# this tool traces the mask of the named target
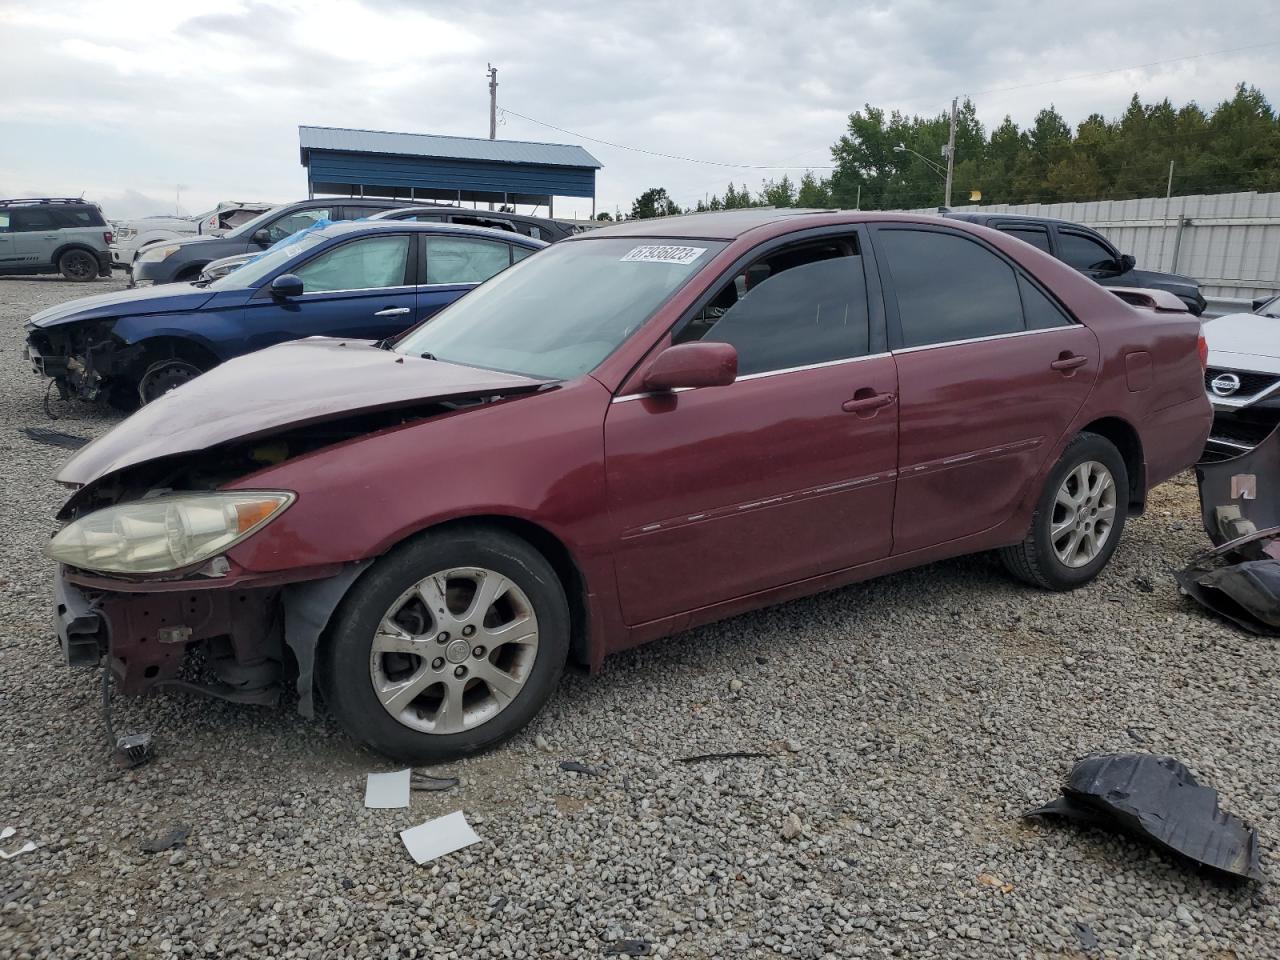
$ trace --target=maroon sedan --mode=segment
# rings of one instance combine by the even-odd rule
[[[933,217],[756,210],[630,223],[569,239],[505,271],[392,345],[310,338],[231,361],[146,407],[70,459],[58,478],[74,489],[47,553],[60,562],[55,601],[61,642],[71,664],[107,664],[124,694],[175,685],[256,703],[275,699],[284,676],[296,679],[301,712],[310,716],[315,688],[354,736],[392,757],[434,762],[493,745],[525,725],[551,695],[568,657],[597,669],[607,654],[754,608],[956,555],[997,549],[1015,576],[1046,589],[1068,590],[1093,580],[1116,549],[1126,518],[1141,511],[1148,489],[1196,461],[1210,428],[1198,320],[1136,308],[1030,245],[985,228]]]

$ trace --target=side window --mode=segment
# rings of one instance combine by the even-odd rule
[[[344,218],[352,220],[366,218],[378,213],[383,212],[388,207],[366,206],[359,206],[347,205],[344,210]]]
[[[321,208],[299,211],[286,215],[275,221],[267,228],[271,243],[275,243],[297,232],[305,229],[315,224],[318,220],[329,219],[333,211],[328,208]]]
[[[1041,227],[1007,225],[998,227],[999,230],[1030,244],[1047,253],[1051,253],[1047,230]]]
[[[536,251],[526,247],[512,246],[512,263],[518,262],[524,259]]]
[[[50,211],[57,226],[67,228],[85,228],[99,225],[94,221],[99,220],[86,208],[57,208]]]
[[[511,262],[510,246],[505,243],[462,237],[427,236],[422,238],[426,251],[426,284],[479,283],[504,270]]]
[[[704,340],[730,343],[737,349],[740,376],[867,355],[869,351],[869,322],[865,275],[856,235],[787,246],[765,257],[730,278],[718,292],[674,337],[675,343]]]
[[[908,229],[881,229],[876,236],[877,248],[888,266],[896,293],[903,348],[1019,332],[1024,329],[1022,310],[1015,272],[1007,263],[976,242],[954,234]]]
[[[1019,275],[1017,279],[1027,329],[1031,330],[1067,326],[1073,323],[1054,302],[1023,276]]]
[[[1059,239],[1059,258],[1077,270],[1115,270],[1117,261],[1111,251],[1097,240],[1082,233],[1060,230],[1058,235]]]
[[[353,241],[321,254],[294,271],[304,284],[304,293],[344,290],[355,290],[405,286],[410,238],[406,236],[365,238]]]
[[[17,209],[12,211],[11,229],[16,232],[29,232],[53,230],[58,228],[50,212],[44,209],[29,208],[31,209]]]

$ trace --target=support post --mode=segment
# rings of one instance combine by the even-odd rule
[[[947,150],[947,162],[944,198],[944,206],[949,209],[951,205],[956,131],[958,98],[953,98],[951,107],[949,135]]]

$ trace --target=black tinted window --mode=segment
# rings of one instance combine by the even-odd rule
[[[59,229],[49,209],[27,208],[18,208],[11,211],[11,230],[17,232],[27,232]]]
[[[105,226],[101,216],[96,209],[89,207],[56,207],[49,209],[56,224],[61,227],[77,227],[82,228],[100,226]]]
[[[1059,231],[1059,258],[1078,270],[1107,270],[1116,268],[1115,258],[1109,249],[1095,239],[1080,233]]]
[[[856,245],[856,236],[786,248],[756,263],[731,279],[674,339],[678,342],[700,339],[730,343],[738,350],[739,376],[861,356],[869,352],[869,319],[863,262]]]
[[[344,208],[344,215],[345,219],[353,220],[367,218],[388,209],[387,207],[375,206],[367,206],[349,205]]]
[[[1059,307],[1027,279],[1019,275],[1018,282],[1027,329],[1044,329],[1067,325],[1072,322]]]
[[[1013,226],[1000,226],[999,230],[1035,246],[1047,253],[1051,252],[1047,232],[1044,228]]]
[[[1015,273],[1012,267],[978,243],[957,235],[915,230],[889,229],[878,232],[877,242],[892,275],[897,301],[904,348],[1011,333],[1023,330],[1022,310]]]

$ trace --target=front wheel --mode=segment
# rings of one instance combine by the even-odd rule
[[[138,386],[138,401],[144,405],[188,382],[201,374],[202,370],[194,364],[175,358],[154,362],[140,378]]]
[[[999,551],[1005,567],[1018,578],[1042,588],[1060,591],[1074,589],[1091,581],[1101,572],[1116,549],[1123,530],[1128,504],[1128,479],[1125,461],[1113,444],[1103,436],[1085,432],[1073,439],[1047,478],[1027,535],[1021,543]]]
[[[541,554],[524,541],[504,532],[478,526],[429,533],[378,560],[359,580],[340,606],[322,657],[321,683],[327,703],[346,731],[379,752],[403,762],[431,764],[449,760],[499,744],[527,724],[551,696],[560,678],[569,648],[569,616],[564,591],[554,571]]]

